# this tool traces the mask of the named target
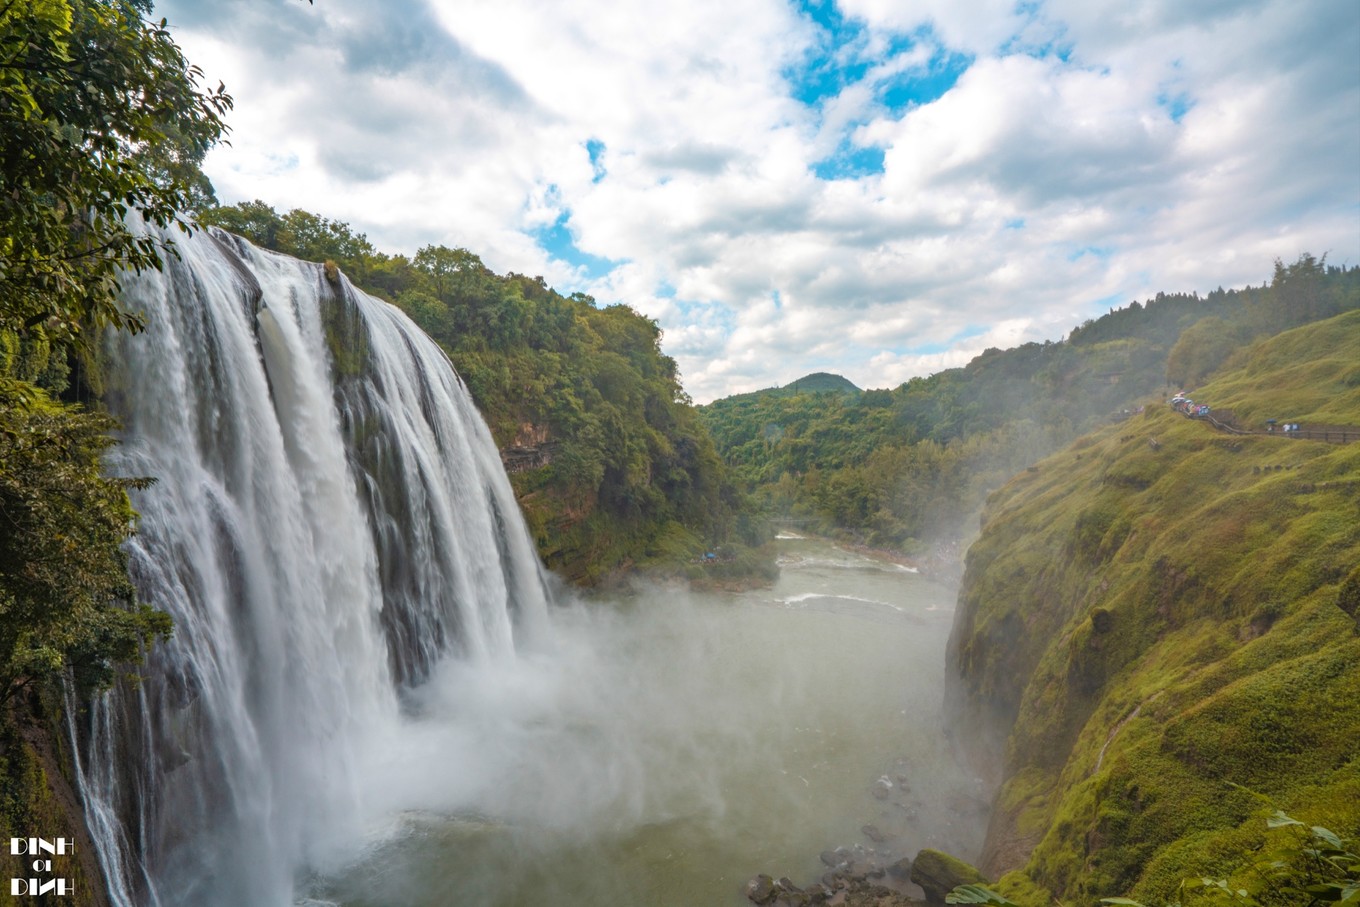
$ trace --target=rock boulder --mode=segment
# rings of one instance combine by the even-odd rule
[[[988,882],[975,867],[946,853],[931,849],[923,849],[917,855],[912,864],[910,880],[922,888],[928,901],[933,904],[944,904],[946,895],[957,886],[967,884],[984,884]]]

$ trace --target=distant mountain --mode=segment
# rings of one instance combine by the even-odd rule
[[[782,394],[799,394],[810,393],[814,394],[829,393],[835,393],[856,394],[861,392],[860,388],[841,375],[823,372],[814,372],[771,392]]]
[[[837,394],[854,395],[862,393],[863,390],[841,375],[824,372],[813,372],[782,386],[764,388],[754,391],[742,393],[723,398],[716,402],[723,403],[730,401],[749,401],[757,399],[782,398],[803,395]]]

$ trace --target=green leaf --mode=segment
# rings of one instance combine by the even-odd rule
[[[999,907],[1018,907],[1012,901],[984,886],[975,884],[959,885],[946,895],[945,902],[949,904],[972,904],[995,905]]]
[[[1290,817],[1282,811],[1278,810],[1272,816],[1267,819],[1267,827],[1272,829],[1281,827],[1292,826],[1296,826],[1303,827],[1304,823]]]
[[[1337,851],[1344,851],[1344,845],[1340,838],[1333,832],[1325,827],[1313,826],[1311,829],[1313,836],[1324,841]]]

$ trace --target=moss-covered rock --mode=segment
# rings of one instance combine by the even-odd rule
[[[59,897],[49,894],[37,897],[21,896],[13,901],[37,904],[58,903],[72,907],[105,907],[109,904],[100,869],[74,787],[69,777],[70,757],[65,749],[59,710],[60,697],[54,691],[43,697],[34,692],[16,697],[0,711],[0,839],[6,842],[0,878],[38,878],[44,883],[64,878],[69,894]],[[73,852],[52,857],[52,871],[35,875],[24,857],[11,855],[8,843],[11,838],[43,838],[51,842],[61,838],[73,843]]]
[[[947,853],[932,849],[923,849],[917,855],[912,864],[910,880],[923,889],[930,904],[943,904],[948,893],[960,885],[977,884],[986,884],[987,880],[975,867]]]

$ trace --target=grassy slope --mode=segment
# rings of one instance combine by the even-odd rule
[[[983,862],[994,874],[1009,869],[1002,888],[1022,904],[1091,903],[1102,896],[1132,894],[1153,902],[1170,898],[1180,878],[1201,873],[1228,875],[1244,850],[1259,845],[1269,801],[1302,817],[1354,835],[1360,826],[1360,626],[1337,606],[1339,588],[1360,562],[1360,446],[1226,435],[1159,407],[1090,435],[1023,474],[991,498],[983,535],[971,551],[950,655],[973,713],[1009,724],[1006,773]],[[1283,334],[1234,358],[1195,398],[1233,410],[1245,425],[1269,418],[1360,426],[1360,312]]]

